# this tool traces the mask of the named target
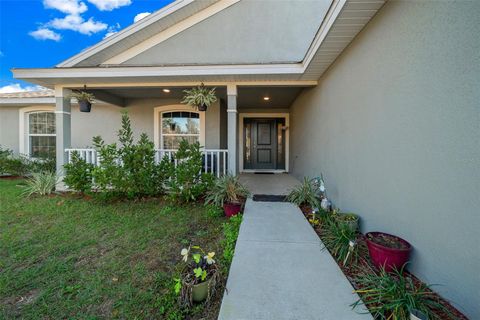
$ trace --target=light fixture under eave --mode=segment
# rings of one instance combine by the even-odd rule
[[[165,88],[161,90],[165,93],[169,93],[172,91],[169,89]]]
[[[270,99],[270,97],[266,96],[262,98],[264,99],[262,100],[269,101]]]

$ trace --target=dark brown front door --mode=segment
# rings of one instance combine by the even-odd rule
[[[244,165],[245,169],[258,169],[262,170],[273,169],[284,169],[283,134],[282,127],[285,119],[245,119],[244,128],[244,138],[245,143],[244,150]]]

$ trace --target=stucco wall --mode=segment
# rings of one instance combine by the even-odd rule
[[[480,251],[478,241],[480,223],[480,1],[389,1],[320,80],[318,87],[304,91],[291,108],[291,167],[296,177],[324,174],[329,196],[337,206],[344,210],[358,213],[362,218],[362,232],[378,230],[396,234],[410,241],[414,247],[410,269],[425,281],[442,285],[434,288],[473,319],[480,319]]]
[[[0,147],[14,151],[17,154],[19,150],[19,115],[18,108],[14,107],[0,107]]]
[[[154,141],[154,108],[159,106],[180,104],[178,100],[156,99],[131,99],[127,101],[127,108],[122,108],[106,105],[95,104],[90,113],[81,113],[76,105],[72,106],[72,148],[83,148],[92,146],[92,137],[98,135],[102,136],[107,143],[117,142],[117,133],[121,124],[121,111],[125,110],[129,113],[135,137],[138,138],[143,131]],[[19,152],[19,111],[22,107],[0,107],[0,146]],[[220,148],[220,106],[217,102],[207,110],[205,118],[205,142],[206,148],[215,149]]]

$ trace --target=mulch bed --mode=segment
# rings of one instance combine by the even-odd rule
[[[358,279],[367,273],[373,274],[376,269],[370,259],[366,242],[366,236],[359,232],[357,239],[357,243],[359,250],[359,260],[357,266],[344,266],[341,261],[338,261],[334,256],[328,247],[327,248],[339,267],[345,275],[356,291],[363,288],[358,284],[357,279]],[[453,306],[446,300],[436,293],[430,290],[432,294],[437,300],[441,304],[448,310],[450,311],[451,315],[449,315],[440,310],[433,310],[436,319],[452,319],[467,320],[469,319]],[[312,211],[309,207],[301,206],[300,208],[307,220]],[[411,277],[416,285],[421,285],[423,282],[410,272],[404,271],[410,277]],[[313,227],[318,236],[322,239],[323,231],[320,223],[320,225]],[[367,309],[369,306],[367,301],[365,301]],[[359,296],[363,299],[361,292]]]

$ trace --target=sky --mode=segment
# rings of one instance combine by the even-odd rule
[[[134,23],[134,21],[146,16],[172,2],[174,0],[0,0],[0,93],[42,89],[31,84],[13,78],[10,68],[37,68],[52,67],[85,49],[99,42],[104,38]]]

